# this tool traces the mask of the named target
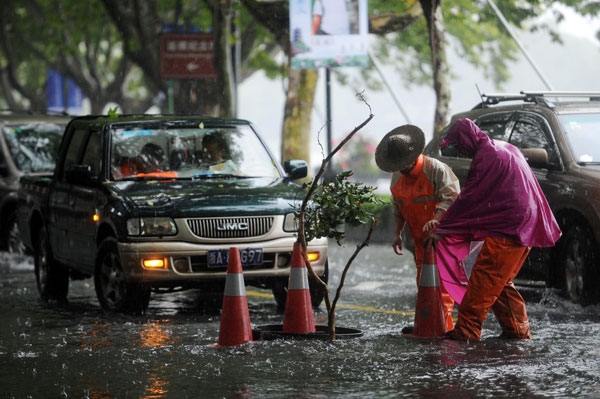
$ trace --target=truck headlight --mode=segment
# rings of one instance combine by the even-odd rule
[[[283,229],[284,231],[289,232],[297,232],[298,230],[298,220],[295,214],[293,213],[287,213],[284,218]]]
[[[177,228],[173,219],[169,217],[146,217],[142,218],[132,218],[127,221],[127,231],[129,236],[169,236],[177,234]]]

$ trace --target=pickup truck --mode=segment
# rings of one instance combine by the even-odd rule
[[[307,162],[296,160],[286,161],[282,168],[249,122],[244,120],[172,115],[79,116],[70,122],[63,136],[54,173],[47,176],[23,176],[18,194],[19,227],[25,245],[34,252],[35,275],[42,300],[65,300],[70,280],[93,277],[97,299],[104,310],[121,313],[144,314],[152,294],[192,288],[221,299],[226,276],[227,256],[230,247],[239,247],[246,284],[271,289],[280,309],[285,305],[293,244],[296,239],[296,219],[294,211],[304,197],[304,189],[294,181],[307,175]],[[327,280],[327,238],[312,240],[307,247],[314,271]],[[318,306],[324,295],[311,284],[313,305]]]
[[[23,112],[10,112],[0,112],[0,249],[17,254],[23,254],[25,250],[17,225],[17,192],[20,177],[24,175],[35,175],[46,174],[54,170],[54,161],[64,129],[70,119],[66,117]]]

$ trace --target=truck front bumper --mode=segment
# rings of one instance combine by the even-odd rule
[[[243,265],[244,278],[246,282],[251,284],[256,281],[287,278],[289,275],[294,237],[287,237],[266,241],[237,243],[229,245],[225,244],[199,244],[175,241],[143,242],[120,242],[118,246],[121,263],[127,281],[147,283],[160,287],[169,287],[221,280],[225,281],[226,273],[226,267],[209,267],[207,262],[208,250],[226,250],[230,247],[236,246],[241,250],[248,248],[261,248],[263,252],[263,263],[259,265]],[[325,272],[325,263],[327,259],[327,239],[318,239],[310,242],[307,249],[309,253],[318,253],[318,258],[310,263],[317,276]],[[149,268],[144,266],[144,260],[162,260],[163,268]]]

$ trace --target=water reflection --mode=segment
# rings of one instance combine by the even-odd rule
[[[164,398],[170,390],[166,389],[169,387],[170,383],[164,374],[168,371],[166,366],[159,366],[151,371],[148,379],[149,381],[149,386],[146,387],[145,395],[141,396],[141,398],[146,399]]]
[[[108,325],[100,322],[95,322],[92,329],[80,335],[81,343],[81,347],[92,349],[99,349],[108,347],[113,346],[109,339],[110,333],[112,329],[112,325]]]
[[[178,338],[171,335],[172,331],[165,326],[159,323],[171,323],[172,320],[166,319],[159,322],[155,321],[151,323],[142,324],[144,328],[140,331],[141,345],[143,347],[148,347],[153,348],[166,346],[174,344]]]
[[[143,324],[143,328],[139,333],[141,341],[141,347],[146,348],[158,348],[170,346],[176,343],[180,338],[173,335],[170,328],[171,322],[170,318]],[[167,365],[161,365],[151,370],[148,377],[149,385],[146,387],[145,394],[140,397],[145,399],[164,398],[168,394],[170,383],[168,376],[170,370]]]

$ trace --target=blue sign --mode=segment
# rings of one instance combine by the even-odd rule
[[[47,110],[55,112],[63,112],[65,109],[64,97],[63,84],[63,78],[61,74],[55,70],[49,69],[47,72]]]
[[[82,114],[83,94],[81,90],[72,79],[68,79],[64,77],[57,71],[50,69],[47,72],[47,110],[53,112],[66,112],[70,114]]]
[[[72,115],[81,114],[82,112],[83,98],[83,94],[81,90],[72,79],[67,79],[67,98],[68,102],[67,113]]]

